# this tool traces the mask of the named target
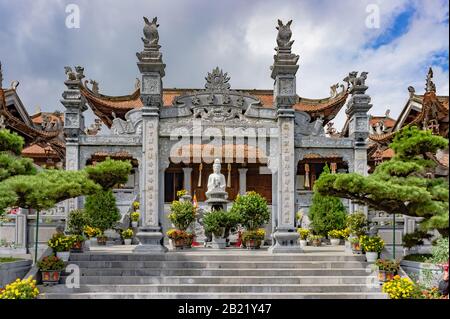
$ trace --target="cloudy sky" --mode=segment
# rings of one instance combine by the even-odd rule
[[[47,0],[0,0],[0,60],[3,64],[4,88],[13,80],[20,80],[18,91],[30,114],[39,106],[45,111],[64,110],[59,101],[64,87],[64,65],[83,65],[88,78],[96,79],[100,84],[100,92],[109,95],[122,95],[132,92],[138,72],[135,53],[142,50],[141,38],[143,23],[142,16],[158,17],[161,49],[166,67],[164,87],[203,88],[205,74],[217,65],[231,76],[232,88],[250,88],[267,89],[273,86],[269,68],[273,61],[276,33],[275,27],[278,17],[284,21],[291,19],[294,43],[293,51],[300,56],[297,78],[297,93],[302,97],[319,98],[328,96],[330,85],[342,80],[350,70],[369,71],[368,83],[373,105],[371,114],[384,114],[386,108],[391,109],[392,116],[396,117],[406,102],[408,94],[407,87],[413,85],[418,93],[423,93],[428,66],[433,66],[438,94],[447,95],[449,90],[448,0],[402,0],[283,1],[275,0],[250,1],[240,0],[217,1],[205,0],[127,0],[83,0],[79,1]],[[67,15],[66,10],[68,4],[77,4],[80,10],[80,28],[67,28],[65,23]],[[342,111],[336,120],[338,129],[342,126],[345,116]],[[379,10],[379,25],[375,16]]]

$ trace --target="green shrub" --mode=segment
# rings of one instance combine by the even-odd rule
[[[259,194],[253,191],[247,193],[244,195],[238,195],[235,200],[231,209],[230,212],[239,216],[240,221],[244,227],[248,230],[255,230],[261,227],[270,220],[270,212],[267,203],[266,199]]]
[[[177,229],[185,231],[195,219],[196,210],[192,202],[188,201],[181,201],[175,200],[177,201],[173,201],[170,207],[171,212],[168,216],[168,218],[174,225]]]
[[[364,235],[360,237],[359,241],[362,249],[366,252],[375,252],[380,253],[383,249],[385,244],[383,240],[382,240],[380,236],[376,236],[370,237]]]
[[[112,190],[103,190],[91,195],[87,196],[85,204],[85,211],[87,216],[89,220],[90,226],[92,226],[100,229],[102,232],[114,226],[116,222],[120,220],[121,216],[119,210],[116,206],[116,200],[113,194]]]
[[[20,155],[23,148],[25,142],[24,141],[23,137],[19,136],[17,133],[9,131],[8,129],[0,129],[0,151],[8,151],[17,155]]]
[[[431,250],[432,257],[427,261],[432,263],[437,264],[447,263],[449,260],[449,239],[448,237],[446,238],[439,238],[436,242],[436,243],[432,248],[432,252]]]
[[[349,229],[351,235],[359,237],[365,234],[368,225],[366,217],[364,213],[360,212],[355,212],[346,216],[346,225]]]
[[[83,234],[84,228],[85,226],[89,224],[89,219],[84,209],[78,209],[76,210],[72,210],[70,213],[69,211],[67,223],[68,232],[72,234],[79,235]]]
[[[226,228],[230,229],[236,226],[240,221],[240,217],[237,213],[232,211],[228,212],[223,210],[219,210],[217,211],[213,211],[206,214],[203,218],[203,225],[206,233],[212,233],[219,236],[222,235],[222,231],[226,229]]]

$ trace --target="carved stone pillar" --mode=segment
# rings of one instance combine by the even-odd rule
[[[164,75],[165,64],[162,63],[162,55],[159,51],[156,18],[150,23],[145,17],[144,19],[146,24],[144,28],[144,50],[136,55],[139,60],[137,64],[142,76],[141,95],[141,99],[143,104],[142,115],[143,122],[142,127],[142,169],[141,173],[143,176],[141,190],[141,209],[143,224],[136,235],[139,241],[139,245],[133,251],[138,252],[162,253],[168,250],[162,244],[163,235],[159,218],[160,208],[160,183],[161,179],[159,155],[159,110],[162,105],[162,78]]]
[[[70,67],[66,66],[65,70],[67,78],[64,83],[67,88],[62,95],[63,99],[61,101],[65,108],[64,117],[64,133],[66,145],[66,161],[65,166],[66,170],[80,170],[79,153],[79,136],[84,134],[85,125],[83,112],[87,109],[85,100],[80,91],[80,86],[81,82],[84,77],[84,68],[77,66],[73,69]],[[81,198],[74,198],[67,200],[67,211],[79,208],[81,205]]]
[[[369,135],[369,119],[368,112],[372,106],[370,96],[365,94],[365,93],[368,88],[365,84],[368,72],[362,72],[358,78],[357,72],[351,72],[348,77],[350,84],[352,85],[350,91],[351,97],[347,105],[346,112],[350,118],[349,123],[349,137],[354,139],[354,172],[366,176],[368,175],[367,158],[367,139]],[[358,211],[363,211],[367,217],[368,211],[367,207],[352,203],[350,203],[350,209],[351,213]]]
[[[239,194],[244,195],[246,192],[247,187],[246,183],[247,175],[246,176],[248,169],[246,168],[240,168],[238,169],[239,173]]]
[[[291,48],[293,41],[290,41],[290,26],[291,20],[284,26],[280,20],[278,28],[279,32],[277,40],[278,47],[276,49],[277,53],[274,57],[274,62],[271,77],[275,80],[274,85],[274,100],[278,116],[279,145],[277,181],[278,193],[277,214],[275,232],[273,235],[274,242],[269,251],[272,253],[296,253],[302,251],[298,243],[298,234],[295,227],[295,181],[296,171],[294,138],[295,132],[295,112],[292,106],[297,102],[296,87],[296,79],[295,75],[298,69],[297,61],[299,57],[291,52]],[[287,39],[282,33],[289,34]]]
[[[184,188],[187,192],[188,194],[192,196],[191,176],[191,175],[193,168],[189,167],[185,167],[183,168],[184,180]]]

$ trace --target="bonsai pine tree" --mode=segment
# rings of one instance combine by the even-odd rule
[[[118,161],[107,158],[106,160],[93,166],[86,167],[85,170],[89,178],[101,186],[101,189],[86,198],[85,209],[87,217],[91,226],[99,228],[103,231],[112,227],[120,219],[121,215],[119,210],[116,205],[116,200],[112,191],[112,188],[117,184],[122,184],[127,182],[132,167],[129,161]]]
[[[346,210],[340,198],[335,197],[322,194],[315,190],[312,199],[312,204],[309,211],[309,217],[311,221],[311,227],[315,234],[326,237],[329,231],[337,229],[341,229],[345,227],[346,215]],[[326,164],[321,175],[330,175],[330,169]]]
[[[436,229],[443,235],[448,236],[449,224],[449,185],[447,180],[443,178],[433,178],[436,163],[430,157],[440,149],[446,149],[449,141],[442,137],[433,135],[430,130],[421,130],[413,126],[407,126],[396,134],[390,146],[395,151],[395,156],[390,160],[382,163],[376,167],[373,174],[365,176],[356,173],[344,174],[324,174],[316,181],[315,190],[321,194],[337,196],[350,199],[358,203],[392,214],[396,213],[416,217],[422,217],[421,226],[423,230]]]

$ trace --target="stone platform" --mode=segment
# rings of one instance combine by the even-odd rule
[[[386,295],[380,292],[380,287],[367,285],[372,282],[363,257],[345,253],[343,247],[306,247],[305,252],[301,254],[270,254],[266,248],[252,251],[235,248],[220,250],[204,248],[194,248],[190,251],[178,251],[155,255],[131,253],[132,247],[125,246],[95,247],[93,251],[71,255],[70,262],[79,266],[81,275],[80,288],[71,290],[62,284],[52,287],[39,287],[43,293],[40,298],[53,299],[57,298],[86,299],[136,298],[143,299],[172,298],[187,299],[236,298],[236,299],[259,298],[275,299],[280,298],[302,299],[307,298],[371,299],[376,298],[385,299]]]

